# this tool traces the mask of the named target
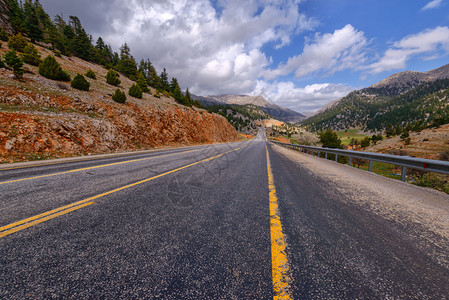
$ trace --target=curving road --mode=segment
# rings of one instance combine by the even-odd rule
[[[441,299],[449,298],[449,229],[443,219],[449,211],[449,196],[381,178],[372,174],[284,149],[266,142],[264,132],[260,131],[256,139],[246,142],[190,147],[126,155],[63,161],[49,161],[42,164],[0,165],[0,299],[36,299],[41,298],[102,299],[269,299],[273,298],[314,299],[396,298]],[[354,181],[377,182],[384,190],[382,195],[348,183],[352,175],[344,176],[345,180],[333,180],[346,172],[355,176]],[[415,196],[416,207],[408,208],[395,202],[398,189],[403,189]],[[420,210],[426,213],[436,211],[426,222],[418,223],[421,214],[414,215],[412,210]]]

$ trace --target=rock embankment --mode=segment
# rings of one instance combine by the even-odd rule
[[[0,162],[7,162],[34,159],[71,156],[91,153],[92,154],[137,150],[163,146],[189,145],[194,144],[237,141],[238,137],[237,133],[224,117],[198,109],[194,109],[176,105],[146,105],[145,101],[140,102],[131,100],[124,104],[116,103],[107,97],[94,101],[88,98],[76,97],[72,98],[65,96],[31,92],[24,88],[7,85],[0,85]]]

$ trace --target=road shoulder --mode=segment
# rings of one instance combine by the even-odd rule
[[[379,175],[337,163],[285,148],[271,143],[271,148],[279,154],[289,159],[312,176],[320,178],[327,183],[326,190],[334,189],[348,197],[342,201],[350,201],[362,209],[369,211],[408,230],[409,234],[419,238],[420,242],[419,247],[426,252],[431,250],[441,266],[449,268],[449,255],[447,251],[449,247],[449,195],[435,190],[420,187],[383,177]]]

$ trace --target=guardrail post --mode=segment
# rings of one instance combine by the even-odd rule
[[[369,160],[369,166],[368,171],[371,172],[372,172],[373,162],[372,160]]]
[[[325,159],[328,159],[328,152],[325,152]]]
[[[335,154],[335,161],[338,162],[338,154]]]
[[[351,156],[348,156],[349,160],[348,158],[348,165],[351,166],[352,158]]]
[[[401,179],[404,183],[406,180],[406,176],[407,168],[404,166],[403,165],[401,172]]]

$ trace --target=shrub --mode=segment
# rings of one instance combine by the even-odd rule
[[[427,173],[424,174],[420,176],[413,176],[414,182],[413,180],[413,184],[420,186],[433,188],[444,192],[449,193],[449,184],[441,177],[435,174]]]
[[[5,61],[7,65],[11,67],[16,78],[21,79],[24,73],[23,65],[23,61],[19,58],[14,50],[11,50],[5,54]]]
[[[3,41],[7,42],[9,39],[9,35],[6,33],[2,27],[0,27],[0,40]]]
[[[74,78],[71,83],[71,87],[77,89],[87,91],[89,91],[90,85],[90,83],[85,79],[83,75],[79,74],[77,74]]]
[[[449,151],[445,151],[439,154],[439,159],[445,161],[449,161]]]
[[[22,35],[21,33],[17,33],[19,34],[10,37],[8,41],[8,47],[19,52],[23,52],[24,48],[26,47],[28,43]]]
[[[96,74],[90,69],[86,72],[85,76],[92,79],[96,79]]]
[[[24,49],[22,56],[23,61],[28,64],[35,66],[37,66],[39,65],[41,61],[39,52],[38,51],[35,46],[29,43]]]
[[[106,81],[107,83],[112,85],[117,86],[121,83],[121,80],[119,78],[119,74],[113,70],[109,70],[106,76]]]
[[[4,62],[2,62],[4,61],[0,59],[0,68],[5,68],[6,67]]]
[[[133,84],[130,88],[128,93],[129,93],[130,96],[140,99],[142,98],[142,91],[140,87],[136,84]]]
[[[116,102],[121,103],[125,103],[126,99],[126,97],[125,93],[120,90],[121,89],[116,89],[115,93],[113,94],[112,99]]]
[[[56,60],[53,56],[48,55],[39,65],[39,74],[47,78],[55,80],[68,81],[70,81],[70,77],[68,73],[64,71]]]

